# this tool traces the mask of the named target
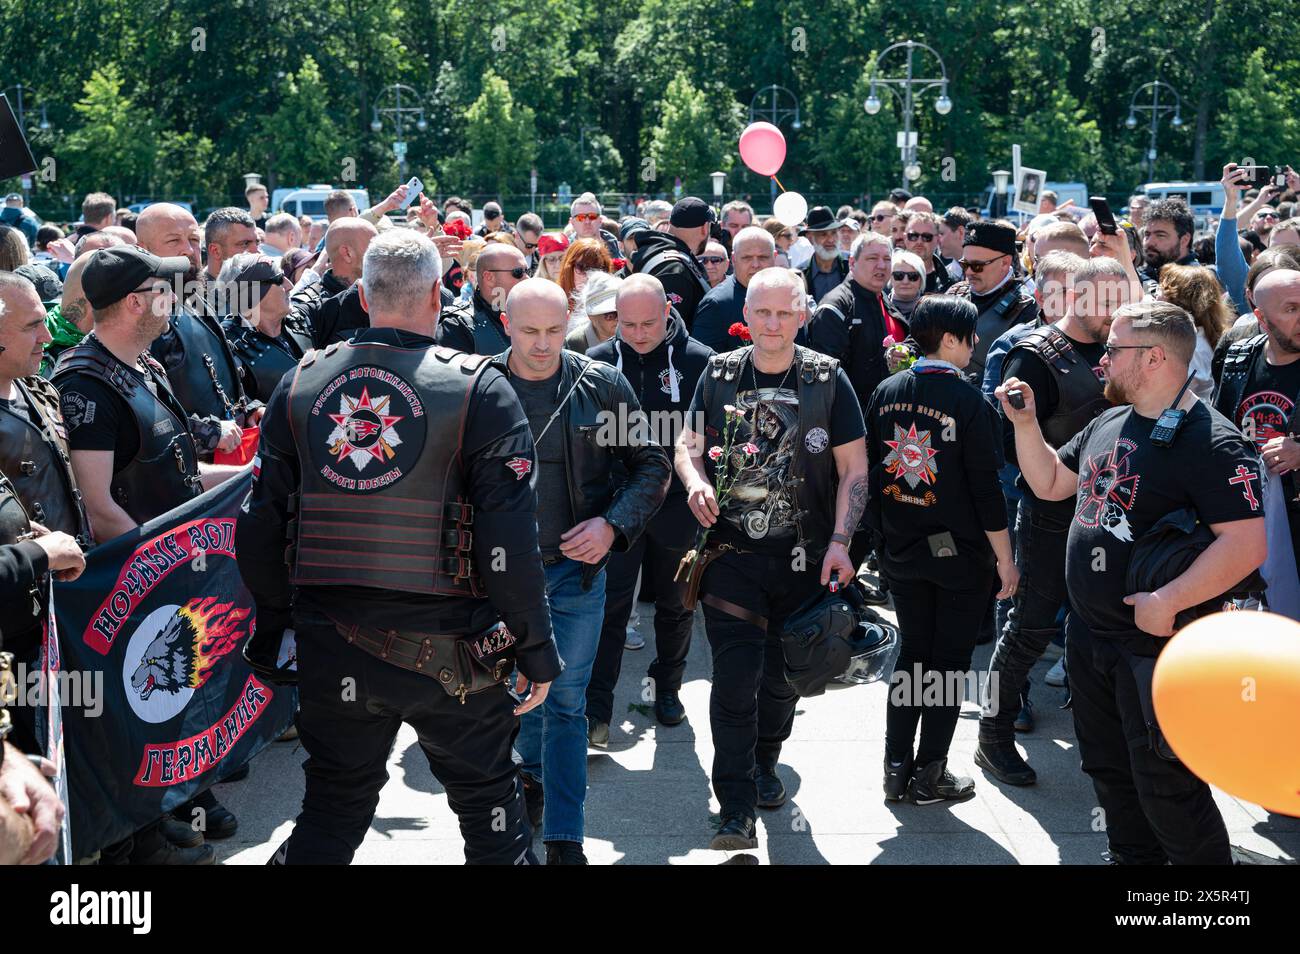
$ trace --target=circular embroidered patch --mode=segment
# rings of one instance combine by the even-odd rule
[[[341,372],[315,397],[310,411],[308,440],[313,464],[323,478],[341,490],[352,493],[373,493],[395,484],[413,470],[424,450],[427,428],[424,405],[415,389],[399,375],[381,367],[364,365]]]

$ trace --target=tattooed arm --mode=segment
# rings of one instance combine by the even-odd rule
[[[866,505],[868,480],[868,472],[865,439],[860,438],[832,448],[839,481],[834,526],[836,533],[850,539],[856,531]],[[841,583],[848,583],[855,577],[857,570],[849,556],[847,543],[832,542],[828,548],[821,571],[821,583],[826,586],[833,571],[838,570]]]

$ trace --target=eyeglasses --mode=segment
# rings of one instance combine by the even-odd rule
[[[907,271],[895,271],[891,273],[892,278],[895,282],[902,281],[920,281],[920,276],[915,273]]]
[[[983,269],[997,262],[1002,258],[1010,256],[1003,254],[995,257],[986,261],[973,261],[962,258],[957,263],[965,270],[977,274],[981,273]]]
[[[697,259],[702,263],[715,265],[727,263],[727,258],[724,256],[702,256]]]
[[[575,221],[588,222],[598,221],[601,217],[599,213],[593,213],[575,213],[571,216]]]
[[[922,233],[909,231],[905,234],[908,241],[916,241],[923,240],[926,242],[932,242],[935,238],[935,233]]]
[[[887,214],[879,213],[871,216],[871,220],[878,223],[882,222],[894,217],[894,216]]]
[[[1130,345],[1126,346],[1120,345],[1108,345],[1103,346],[1105,354],[1108,358],[1112,358],[1115,352],[1123,350],[1127,350],[1148,349],[1156,346],[1154,345]]]
[[[518,266],[510,269],[490,268],[481,269],[482,271],[489,272],[509,273],[514,279],[521,279],[525,277],[527,273],[526,268]]]

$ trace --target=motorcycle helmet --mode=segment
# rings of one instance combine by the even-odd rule
[[[865,595],[856,580],[833,593],[822,589],[787,618],[781,637],[787,665],[787,680],[801,697],[820,696],[831,681],[849,684],[863,684],[889,678],[899,647],[898,631],[879,617],[865,601]]]

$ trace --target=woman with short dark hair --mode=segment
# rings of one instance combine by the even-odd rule
[[[1001,433],[997,411],[961,373],[975,351],[978,310],[970,301],[950,296],[923,297],[912,313],[909,330],[924,356],[913,365],[885,379],[871,396],[865,415],[870,477],[868,519],[879,540],[877,551],[881,574],[889,582],[902,642],[888,697],[884,783],[886,798],[924,804],[966,800],[975,794],[972,780],[947,772],[947,756],[967,684],[972,684],[971,655],[993,591],[1003,600],[1014,594],[1019,576],[1013,557],[998,470],[1002,464]],[[913,755],[918,726],[921,742]]]

